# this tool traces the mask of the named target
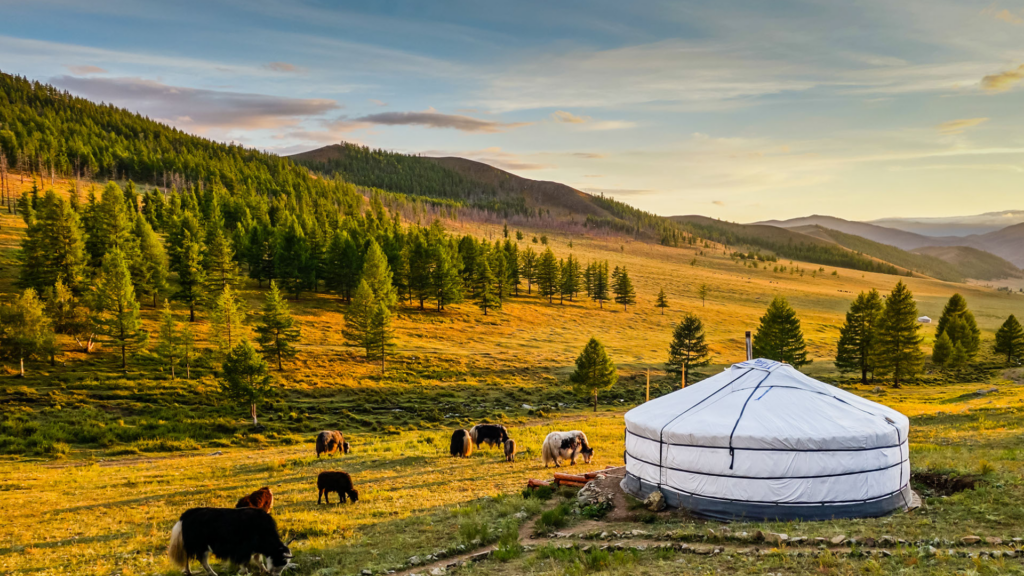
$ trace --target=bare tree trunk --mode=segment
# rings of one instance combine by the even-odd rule
[[[24,357],[20,357],[20,377],[24,378],[25,376],[24,361]]]
[[[253,420],[253,425],[254,427],[258,426],[258,421],[257,417],[256,404],[251,404],[251,416]]]

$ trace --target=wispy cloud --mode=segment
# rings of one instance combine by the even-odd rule
[[[500,132],[524,126],[530,124],[525,122],[507,123],[481,119],[463,115],[444,114],[432,109],[419,112],[384,112],[356,118],[351,122],[369,125],[400,126],[421,126],[430,128],[453,129],[465,132],[490,133]]]
[[[76,75],[83,75],[81,76],[96,74],[104,74],[108,71],[98,66],[90,65],[69,65],[65,66],[70,72]]]
[[[572,156],[587,159],[601,159],[606,157],[606,154],[591,152],[575,152],[570,154]]]
[[[582,124],[589,121],[591,117],[583,116],[578,116],[566,111],[559,110],[552,113],[551,117],[555,122],[575,124]]]
[[[61,76],[50,80],[55,85],[93,100],[109,102],[189,130],[202,131],[209,128],[245,129],[269,129],[293,125],[307,118],[316,117],[340,108],[336,101],[328,99],[302,99],[256,94],[178,87],[140,78],[92,78]]]
[[[988,121],[988,117],[978,117],[980,118],[957,119],[940,123],[937,127],[940,133],[948,135],[953,135],[962,133],[969,128],[975,127]]]
[[[712,204],[718,206],[724,206],[726,205],[724,201],[719,200],[716,200],[712,201]]]
[[[1018,25],[1024,23],[1024,18],[1021,17],[1011,12],[1007,9],[1000,9],[997,1],[993,3],[983,10],[982,14],[1005,22],[1011,24]]]
[[[287,62],[271,62],[264,65],[263,68],[274,72],[287,73],[300,73],[305,72],[304,68],[295,65]]]
[[[1014,69],[1002,72],[997,74],[985,76],[981,82],[982,89],[993,91],[1003,91],[1007,90],[1024,78],[1024,64]]]
[[[368,102],[375,105],[379,107],[387,107],[388,103],[378,99],[369,99]]]

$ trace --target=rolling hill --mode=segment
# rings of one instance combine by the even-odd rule
[[[983,234],[974,234],[963,236],[929,236],[912,232],[890,228],[873,223],[851,221],[829,216],[812,215],[813,216],[783,220],[762,221],[755,224],[776,226],[784,228],[799,228],[807,226],[818,226],[858,236],[880,243],[911,251],[926,247],[968,247],[994,255],[1018,268],[1024,267],[1024,223],[1016,224]],[[950,251],[936,251],[932,254],[940,254],[952,258],[949,262],[957,266],[961,261]],[[986,262],[995,266],[994,270],[1004,265],[986,258]]]

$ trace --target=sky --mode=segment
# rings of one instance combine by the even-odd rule
[[[822,214],[861,220],[889,217],[944,217],[1024,208],[1024,0],[716,1],[412,1],[366,2],[290,1],[0,0],[0,70],[52,84],[84,97],[121,106],[204,137],[290,154],[344,141],[408,153],[472,158],[532,179],[558,181],[591,193],[608,195],[659,215],[698,214],[739,222]]]

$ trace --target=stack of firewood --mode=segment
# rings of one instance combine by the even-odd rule
[[[580,475],[563,473],[558,472],[554,473],[554,479],[550,481],[535,479],[528,479],[527,488],[534,489],[543,486],[549,486],[556,487],[560,486],[583,487],[588,482],[595,479],[600,475],[606,474],[611,468],[604,470],[589,472]]]

